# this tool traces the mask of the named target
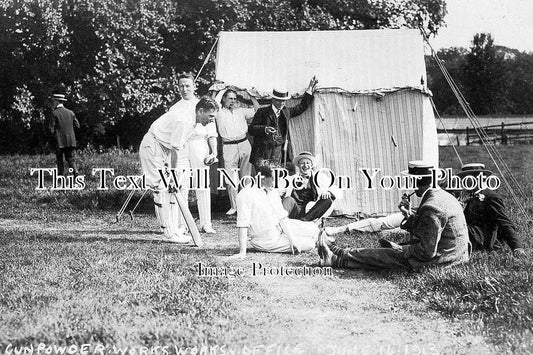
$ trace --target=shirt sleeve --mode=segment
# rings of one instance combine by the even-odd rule
[[[278,191],[271,191],[269,194],[269,198],[272,203],[274,209],[274,213],[276,217],[280,220],[286,217],[288,217],[288,213],[284,208],[282,204],[281,198]]]
[[[214,122],[210,122],[212,123],[207,124],[206,129],[208,138],[213,137],[218,137],[218,135],[215,123]]]
[[[176,123],[176,125],[171,135],[170,139],[170,143],[173,148],[177,150],[182,150],[185,144],[190,137],[192,133],[192,129],[189,125],[181,121]]]
[[[251,192],[250,190],[245,188],[246,189],[241,190],[237,196],[236,205],[237,203],[237,229],[242,227],[246,228],[250,226],[252,213],[253,204]]]

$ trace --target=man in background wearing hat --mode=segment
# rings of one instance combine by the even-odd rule
[[[315,180],[320,186],[320,175],[315,178],[314,168],[316,165],[316,159],[312,153],[304,151],[294,158],[293,164],[298,168],[298,172],[294,175],[288,177],[289,187],[281,192],[283,199],[283,206],[288,213],[288,217],[292,219],[298,219],[304,221],[314,221],[331,213],[334,200],[338,199],[342,197],[342,191],[335,186],[329,186],[329,175],[327,180],[328,188],[323,188],[316,185]]]
[[[56,94],[58,93],[52,95],[52,108],[53,106],[52,118],[49,122],[49,130],[53,136],[56,150],[56,158],[58,173],[58,175],[64,175],[64,165],[63,156],[65,157],[66,161],[74,176],[78,174],[75,161],[75,156],[76,140],[74,128],[79,129],[80,126],[74,112],[64,107],[63,103],[67,101],[64,94]]]
[[[249,134],[254,136],[250,161],[256,167],[259,160],[264,159],[268,159],[280,164],[282,157],[282,149],[288,133],[288,120],[292,117],[298,116],[304,112],[310,105],[313,99],[313,93],[318,81],[314,76],[310,81],[302,100],[298,105],[289,108],[285,106],[286,101],[290,98],[288,91],[284,90],[274,89],[272,95],[272,105],[258,109],[254,116],[253,120],[248,129]]]
[[[416,195],[421,198],[421,203],[416,213],[409,215],[405,227],[416,242],[412,244],[401,246],[391,242],[388,248],[352,248],[344,249],[328,243],[326,239],[326,234],[322,232],[319,238],[319,253],[321,265],[342,268],[365,269],[411,269],[434,265],[444,265],[448,266],[463,263],[469,261],[468,230],[463,212],[460,204],[451,194],[439,188],[431,188],[432,184],[431,170],[433,166],[422,161],[414,161],[409,163],[409,170],[401,173],[417,178]],[[403,211],[407,216],[409,212],[404,209]]]
[[[490,250],[500,249],[505,242],[512,249],[514,257],[520,257],[525,255],[525,251],[517,234],[515,224],[508,218],[503,201],[499,195],[494,191],[490,189],[475,188],[471,190],[464,190],[460,192],[458,199],[464,203],[464,213],[468,227],[470,240],[474,250]],[[461,170],[456,175],[462,178],[469,176],[478,177],[479,175],[488,176],[493,173],[489,170],[485,169],[485,165],[480,163],[464,164]]]

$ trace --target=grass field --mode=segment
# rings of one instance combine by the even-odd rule
[[[251,253],[247,261],[229,263],[227,259],[237,248],[235,220],[225,218],[226,201],[215,201],[214,225],[218,234],[205,237],[206,250],[163,243],[156,231],[150,197],[142,201],[134,222],[126,221],[113,225],[114,215],[127,195],[127,191],[96,191],[96,178],[89,176],[92,167],[113,167],[118,174],[138,174],[137,155],[116,153],[79,157],[81,170],[86,174],[87,189],[79,191],[36,191],[37,177],[30,175],[29,167],[55,167],[54,156],[0,156],[0,353],[33,344],[36,350],[39,343],[58,346],[90,344],[89,353],[98,353],[98,345],[110,353],[133,350],[132,355],[176,353],[189,347],[188,352],[236,353],[267,353],[362,353],[524,353],[533,353],[533,259],[514,260],[506,250],[496,253],[474,253],[470,264],[453,269],[437,269],[414,273],[334,271],[333,276],[297,277],[250,276],[253,261],[270,270],[285,266],[317,266],[316,252],[294,256]],[[533,191],[533,156],[531,146],[502,147],[501,152],[530,199]],[[246,269],[244,277],[198,277],[198,262],[210,266]],[[376,236],[351,233],[340,236],[339,241],[343,245],[376,246]],[[464,162],[490,161],[480,147],[459,147]],[[532,247],[530,227],[508,202],[511,213],[528,248]],[[460,167],[450,147],[442,147],[441,166]],[[345,223],[347,219],[335,219],[327,222],[334,225]],[[533,214],[531,201],[527,201],[528,211]],[[170,346],[153,350],[154,346]]]

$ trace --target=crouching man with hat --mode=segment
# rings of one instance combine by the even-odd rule
[[[470,240],[474,250],[486,250],[490,251],[502,248],[504,242],[512,249],[514,257],[520,257],[525,255],[525,251],[517,234],[515,225],[507,215],[503,201],[499,195],[494,191],[490,189],[474,188],[474,189],[460,191],[459,200],[464,203],[464,212],[468,228]],[[492,171],[485,169],[485,164],[477,163],[471,163],[462,166],[461,171],[455,174],[462,178],[469,176],[477,177],[481,175],[486,177],[492,175]]]
[[[288,129],[288,121],[292,117],[301,115],[311,104],[313,100],[313,93],[318,82],[314,76],[310,81],[303,98],[299,104],[293,107],[286,107],[286,101],[290,99],[289,91],[282,89],[274,89],[272,93],[272,105],[259,108],[255,114],[253,120],[248,129],[248,133],[254,137],[250,161],[256,168],[259,161],[266,159],[273,161],[279,164],[281,163],[283,145],[287,139]]]
[[[324,266],[331,266],[339,268],[364,269],[414,269],[426,266],[437,265],[449,266],[469,262],[469,249],[468,230],[462,208],[458,201],[449,193],[439,188],[432,188],[431,164],[421,161],[411,161],[409,165],[409,169],[401,174],[417,177],[416,195],[422,199],[417,212],[407,217],[405,227],[411,236],[414,243],[400,246],[394,243],[389,243],[389,247],[381,248],[352,248],[344,249],[327,242],[325,233],[321,233],[319,240],[319,248],[320,264]],[[402,209],[403,213],[409,214],[408,210]]]
[[[320,174],[316,176],[319,172],[314,171],[316,164],[316,158],[312,153],[304,151],[294,158],[293,162],[296,167],[298,172],[294,175],[288,177],[288,187],[281,192],[283,206],[288,213],[289,218],[305,221],[314,221],[322,217],[325,217],[332,213],[334,201],[342,197],[342,191],[334,185],[330,186],[329,175],[328,173],[327,189],[320,186]]]

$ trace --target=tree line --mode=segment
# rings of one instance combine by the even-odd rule
[[[81,125],[77,135],[80,148],[89,145],[114,146],[119,135],[122,145],[136,147],[152,122],[178,100],[177,78],[181,72],[197,72],[220,31],[312,30],[338,30],[421,27],[434,35],[444,23],[446,12],[445,0],[413,0],[391,1],[350,0],[159,0],[6,0],[0,3],[0,153],[47,152],[50,136],[45,126],[50,113],[49,96],[55,92],[64,92],[69,100],[66,105],[76,113]],[[198,79],[198,92],[204,94],[214,77],[214,63],[211,57]],[[438,107],[449,107],[440,98],[438,75],[429,64],[429,81]],[[454,70],[463,73],[468,53],[457,50],[460,55],[449,53]],[[527,105],[509,101],[507,107],[514,112],[529,110]],[[531,89],[528,82],[519,87],[515,85],[505,97]],[[527,72],[531,57],[519,52],[523,70]],[[517,72],[513,75],[517,78],[528,76]],[[471,72],[471,78],[481,73]]]
[[[533,53],[523,52],[502,46],[496,46],[491,34],[485,33],[475,34],[470,49],[454,47],[440,50],[437,55],[442,61],[464,96],[470,107],[476,115],[533,115],[533,102],[531,98],[533,94]],[[426,61],[428,80],[428,86],[433,94],[433,99],[438,110],[441,115],[454,115],[465,116],[464,112],[441,72],[434,58],[427,56]]]

